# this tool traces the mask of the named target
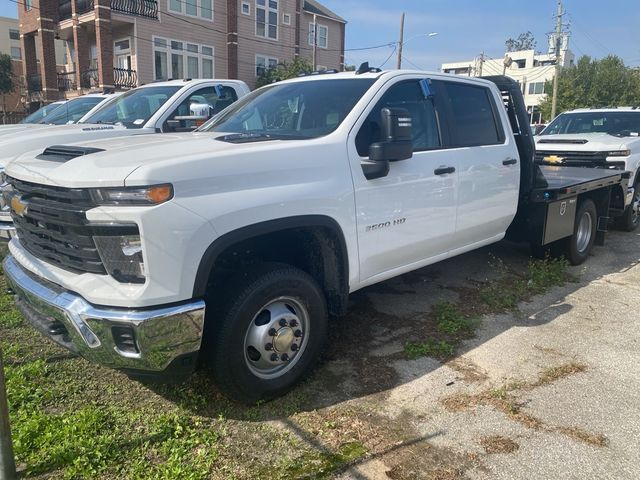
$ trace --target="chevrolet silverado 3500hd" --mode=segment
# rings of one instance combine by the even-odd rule
[[[19,235],[10,242],[3,269],[22,313],[46,336],[87,358],[141,377],[190,374],[199,357],[209,365],[218,384],[229,395],[245,401],[274,397],[288,390],[307,373],[323,350],[329,314],[345,314],[349,292],[503,239],[508,234],[538,247],[553,245],[576,264],[585,260],[595,241],[602,243],[612,189],[627,189],[625,172],[534,165],[534,145],[520,88],[504,76],[488,80],[406,71],[383,72],[363,66],[357,72],[316,75],[275,83],[248,94],[193,134],[171,134],[101,141],[28,153],[7,165],[5,193]]]

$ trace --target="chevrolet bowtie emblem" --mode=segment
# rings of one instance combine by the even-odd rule
[[[11,208],[12,212],[21,217],[23,217],[27,214],[28,208],[28,204],[22,201],[19,196],[15,196],[11,198]]]
[[[554,155],[550,155],[543,158],[543,162],[544,161],[548,163],[562,163],[565,158],[563,157],[558,156]]]

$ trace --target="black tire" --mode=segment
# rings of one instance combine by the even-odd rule
[[[627,207],[622,216],[617,219],[617,227],[625,231],[630,232],[635,231],[640,225],[640,213],[637,206],[640,202],[640,181],[634,185],[635,190],[632,204]]]
[[[204,352],[216,382],[226,395],[244,403],[254,403],[260,400],[268,400],[284,394],[308,374],[319,358],[327,337],[327,307],[323,292],[315,280],[302,270],[288,265],[276,263],[264,263],[242,274],[230,283],[224,294],[228,300],[218,309],[213,309],[206,322],[214,322]],[[263,378],[269,373],[268,366],[261,370],[257,365],[274,361],[283,363],[281,367],[273,366],[273,378]],[[255,342],[256,337],[263,340],[267,326],[285,334],[270,337],[266,342]],[[292,357],[287,361],[269,359],[273,354],[281,357],[284,352]],[[253,347],[254,343],[262,350],[262,354]],[[272,345],[268,352],[262,345]],[[297,349],[292,351],[294,342],[298,342]],[[283,306],[292,313],[289,317]],[[279,318],[285,325],[276,322]],[[305,332],[297,337],[296,332]],[[268,306],[272,311],[263,308]],[[301,329],[306,320],[305,328]]]
[[[573,235],[558,242],[559,249],[565,257],[573,265],[581,265],[588,257],[595,240],[597,223],[597,212],[596,207],[593,201],[589,199],[585,199],[580,204],[577,210]],[[582,221],[590,222],[590,227],[584,235],[579,234]]]

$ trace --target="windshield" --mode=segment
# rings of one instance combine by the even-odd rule
[[[640,133],[640,111],[635,111],[631,112],[627,111],[593,112],[565,113],[557,117],[540,135],[569,134],[604,133],[608,134],[624,136],[638,136]]]
[[[21,123],[28,124],[32,124],[39,123],[47,116],[53,113],[57,108],[65,104],[61,102],[55,102],[44,106],[27,116]]]
[[[374,79],[336,79],[277,84],[255,91],[232,105],[199,130],[245,134],[255,137],[289,138],[293,139],[314,138],[326,135],[334,131],[341,123],[356,103],[374,82]]]
[[[85,119],[82,123],[92,123],[121,124],[128,128],[142,128],[153,114],[175,94],[181,87],[177,85],[173,86],[165,86],[138,88],[125,93],[106,104],[89,117]]]
[[[53,112],[45,117],[40,123],[47,124],[60,125],[78,122],[85,114],[99,103],[103,101],[105,97],[80,97],[75,99],[70,100],[62,105]]]

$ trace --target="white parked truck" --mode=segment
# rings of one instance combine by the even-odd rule
[[[134,136],[149,134],[192,131],[208,119],[248,93],[250,88],[243,82],[238,80],[177,80],[153,83],[136,88],[116,97],[83,116],[79,123],[72,125],[49,126],[41,125],[25,125],[17,126],[15,131],[0,132],[0,167],[5,166],[17,156],[29,150],[54,146],[58,144],[68,145],[78,142],[108,138]],[[9,238],[13,230],[6,212],[7,207],[0,202],[0,238]],[[1,214],[4,207],[5,215]]]
[[[562,113],[536,138],[537,152],[536,161],[542,164],[559,166],[586,167],[630,171],[631,179],[624,200],[624,209],[620,211],[613,211],[612,216],[617,214],[618,225],[628,231],[634,231],[640,224],[640,107],[622,107],[620,108],[588,109],[579,109]]]
[[[508,232],[537,246],[556,245],[575,264],[585,260],[595,241],[604,241],[603,221],[613,190],[626,188],[625,172],[590,169],[562,169],[534,165],[534,146],[519,85],[504,76],[488,80],[411,71],[381,72],[364,65],[357,72],[318,74],[268,85],[244,97],[193,134],[172,134],[101,141],[24,153],[7,167],[5,195],[19,234],[9,244],[10,255],[4,260],[4,272],[22,313],[46,336],[84,357],[138,376],[162,378],[191,373],[199,357],[209,365],[218,384],[229,395],[245,401],[274,397],[288,390],[308,372],[324,348],[328,314],[345,314],[349,292],[503,239]]]

